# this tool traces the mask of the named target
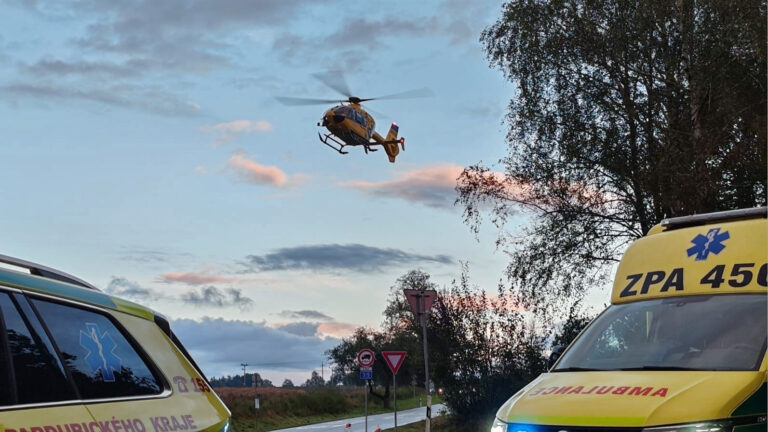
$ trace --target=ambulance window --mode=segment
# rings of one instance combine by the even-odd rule
[[[163,390],[160,381],[138,353],[133,345],[107,316],[90,310],[34,299],[33,303],[43,318],[83,399],[95,399],[136,396],[158,394]]]
[[[572,345],[559,361],[553,371],[564,371],[577,369],[612,370],[758,370],[766,349],[767,308],[764,294],[718,294],[647,300],[612,306],[599,316]]]
[[[15,387],[10,386],[0,386],[6,388],[5,392],[16,391],[15,404],[25,404],[50,402],[76,399],[73,389],[67,379],[63,369],[44,331],[33,315],[20,313],[16,303],[10,296],[4,293],[0,293],[0,309],[2,313],[4,328],[4,334],[10,354],[10,365],[14,373]],[[28,307],[22,297],[21,304]],[[7,396],[0,393],[0,398]]]
[[[12,389],[13,377],[11,373],[9,362],[9,350],[6,342],[7,338],[4,328],[0,319],[0,382],[8,384],[4,385],[0,385],[0,406],[11,405],[14,399],[14,393],[15,385]]]

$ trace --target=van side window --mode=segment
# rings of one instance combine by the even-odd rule
[[[150,369],[131,343],[108,317],[101,313],[77,307],[36,299],[32,301],[48,328],[62,356],[64,363],[69,370],[83,399],[95,399],[151,395],[160,393],[163,389],[158,376]]]
[[[13,371],[13,377],[15,381],[15,387],[7,386],[7,391],[17,393],[11,404],[25,404],[72,400],[77,399],[71,386],[57,358],[50,342],[35,317],[20,313],[17,303],[6,293],[0,293],[0,308],[3,320],[5,337],[10,355],[10,367]]]

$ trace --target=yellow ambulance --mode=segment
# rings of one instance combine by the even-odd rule
[[[584,431],[649,432],[766,432],[766,424],[767,264],[767,213],[764,207],[667,219],[629,247],[618,266],[609,307],[594,320],[559,357],[552,367],[510,398],[497,413],[492,432],[580,432]]]
[[[9,256],[0,255],[0,263],[7,265],[0,268],[0,432],[160,432],[193,431],[228,432],[230,413],[210,387],[205,377],[171,329],[166,318],[140,305],[107,295],[85,281],[61,271]]]

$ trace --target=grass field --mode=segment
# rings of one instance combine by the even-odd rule
[[[321,388],[317,389],[249,388],[228,387],[214,389],[231,411],[234,430],[261,432],[334,420],[342,418],[364,416],[364,388]],[[416,389],[416,396],[411,388],[398,389],[398,411],[418,407],[425,391]],[[368,414],[378,414],[392,411],[384,408],[380,400],[369,395]],[[254,409],[254,400],[257,396],[260,401],[260,410]],[[441,403],[439,396],[433,396],[433,403]]]

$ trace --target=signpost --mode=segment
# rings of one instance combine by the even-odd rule
[[[430,383],[428,363],[427,334],[427,330],[428,314],[437,295],[436,290],[427,290],[403,289],[404,294],[408,300],[414,314],[419,321],[422,327],[423,344],[425,367],[426,408],[426,432],[430,432],[431,426],[431,404]]]
[[[393,374],[394,409],[394,424],[395,432],[397,431],[397,400],[396,379],[396,375],[399,369],[402,365],[406,356],[406,351],[382,351],[382,355]]]
[[[375,353],[370,349],[363,349],[358,352],[357,359],[358,364],[360,367],[360,379],[365,380],[365,389],[364,393],[365,401],[364,407],[365,415],[365,432],[368,432],[368,414],[367,410],[368,400],[367,396],[368,392],[368,381],[372,379],[372,369],[375,359]]]

